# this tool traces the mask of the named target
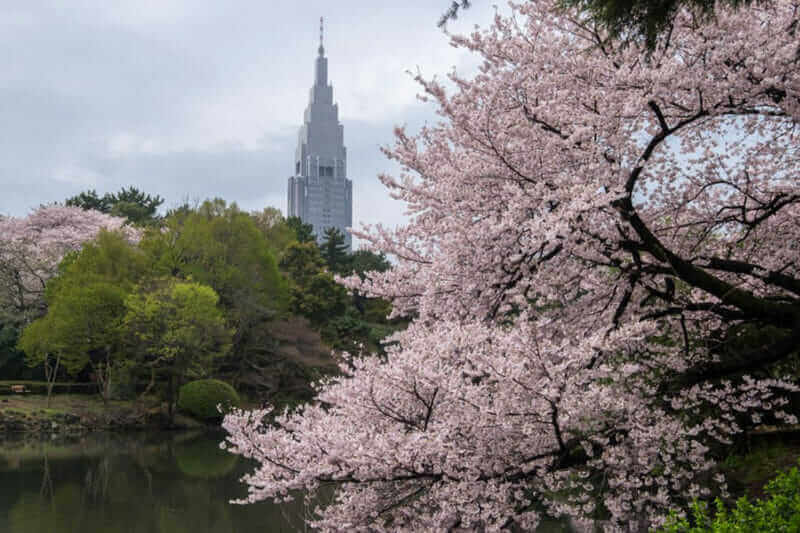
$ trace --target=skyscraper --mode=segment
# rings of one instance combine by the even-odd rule
[[[304,125],[299,129],[298,144],[296,149],[294,175],[288,179],[288,216],[297,216],[305,222],[313,225],[314,233],[318,241],[323,241],[325,228],[335,227],[344,234],[347,246],[351,247],[351,235],[344,229],[352,226],[352,182],[347,178],[346,149],[343,143],[343,127],[338,119],[338,107],[333,101],[333,87],[327,82],[328,63],[323,45],[323,22],[320,18],[320,42],[315,68],[315,81],[310,93],[310,100],[304,115]]]

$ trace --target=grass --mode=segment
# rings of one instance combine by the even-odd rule
[[[103,415],[122,410],[144,409],[155,406],[152,399],[146,399],[140,403],[129,400],[110,400],[106,406],[98,395],[76,394],[55,394],[51,397],[50,406],[47,406],[47,399],[45,395],[27,394],[15,394],[0,398],[0,410],[9,411],[32,416],[50,416],[62,414],[72,414],[80,416],[89,414],[94,415]]]
[[[3,411],[9,413],[14,413],[22,415],[26,415],[34,414],[48,416],[52,417],[53,416],[64,414],[67,412],[62,409],[46,408],[38,409],[34,411],[27,409],[19,407],[7,407],[3,406]]]
[[[25,417],[30,422],[49,421],[64,415],[73,415],[81,418],[83,424],[89,427],[102,427],[125,420],[134,420],[134,425],[139,426],[138,420],[144,424],[141,428],[147,427],[147,417],[158,411],[164,417],[166,413],[166,407],[156,396],[148,396],[138,401],[132,400],[111,400],[105,405],[99,395],[71,394],[54,394],[51,398],[50,407],[47,407],[46,395],[24,394],[0,397],[0,413],[13,413]],[[173,417],[176,427],[185,428],[206,428],[204,424],[188,415],[176,412]]]

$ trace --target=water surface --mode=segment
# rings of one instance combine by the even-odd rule
[[[217,448],[224,434],[208,433],[170,433],[122,434],[99,433],[68,441],[0,441],[0,532],[7,533],[252,533],[304,531],[303,518],[308,511],[301,500],[278,506],[267,502],[243,506],[230,504],[229,500],[243,497],[247,491],[239,479],[245,471],[252,471],[253,464]]]
[[[233,505],[228,502],[246,496],[246,488],[239,480],[243,474],[254,469],[253,463],[218,448],[225,434],[202,432],[145,432],[139,433],[95,433],[69,440],[0,440],[0,533],[254,533],[307,531],[304,521],[312,512],[301,499],[279,505],[268,502],[245,505]],[[538,533],[572,532],[568,521],[549,521],[539,526]]]

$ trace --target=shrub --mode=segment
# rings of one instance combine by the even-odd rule
[[[714,501],[715,512],[712,519],[706,502],[695,502],[692,506],[691,519],[685,517],[681,518],[673,515],[661,532],[666,533],[712,533],[735,532],[761,533],[785,531],[787,532],[800,531],[800,474],[796,466],[789,471],[782,473],[767,484],[765,491],[768,497],[763,500],[756,500],[752,503],[743,497],[738,500],[735,508],[729,510],[719,498]]]
[[[214,420],[222,418],[222,414],[216,406],[221,405],[224,412],[231,408],[239,405],[239,397],[233,387],[222,381],[211,379],[192,381],[181,387],[179,391],[178,408],[196,417],[205,420]]]

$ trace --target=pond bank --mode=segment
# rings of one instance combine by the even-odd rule
[[[0,435],[20,434],[39,435],[43,434],[60,435],[76,435],[96,431],[120,431],[203,428],[207,426],[201,422],[177,412],[171,424],[164,408],[158,402],[148,401],[139,402],[115,400],[105,404],[98,398],[86,395],[74,394],[52,396],[49,408],[45,396],[33,395],[6,396],[0,398]]]

